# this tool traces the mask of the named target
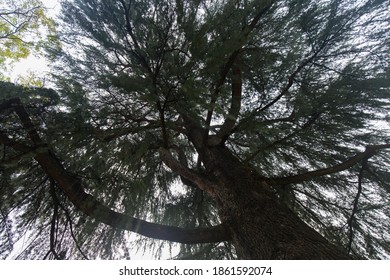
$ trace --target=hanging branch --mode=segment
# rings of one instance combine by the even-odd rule
[[[71,218],[70,214],[67,208],[59,202],[59,206],[64,212],[67,220],[68,220],[70,227],[70,231],[73,241],[74,241],[77,248],[77,249],[84,258],[85,260],[89,260],[89,259],[85,253],[82,250],[74,233],[73,226],[73,222]]]
[[[58,255],[56,251],[57,235],[57,229],[56,224],[58,217],[58,208],[59,204],[58,199],[55,193],[54,185],[56,184],[54,182],[51,178],[50,183],[50,193],[52,198],[53,204],[53,214],[51,222],[50,237],[50,251],[53,255],[55,259],[61,259],[59,255]]]
[[[351,252],[353,239],[354,236],[353,225],[355,218],[355,216],[358,210],[358,204],[360,196],[362,192],[362,187],[363,173],[367,167],[368,160],[368,156],[362,161],[362,166],[358,175],[358,191],[356,195],[353,203],[353,207],[350,218],[348,219],[347,224],[349,229],[348,233],[349,241],[347,246],[348,252],[349,253]]]

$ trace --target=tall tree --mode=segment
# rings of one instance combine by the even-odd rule
[[[390,235],[382,229],[390,227],[389,196],[389,111],[390,67],[389,47],[390,29],[388,0],[355,1],[341,0],[322,1],[304,0],[221,1],[185,0],[148,1],[138,0],[76,0],[63,2],[61,33],[62,52],[52,52],[58,58],[55,70],[58,91],[41,91],[4,84],[0,93],[8,97],[0,106],[1,124],[0,140],[2,144],[1,184],[2,243],[11,245],[28,230],[30,243],[18,258],[129,258],[131,245],[153,251],[157,256],[173,244],[181,244],[176,258],[315,259],[388,258],[390,251]],[[131,242],[128,232],[139,233],[140,239]]]

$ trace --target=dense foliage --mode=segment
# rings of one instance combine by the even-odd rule
[[[65,170],[82,183],[84,190],[110,209],[144,220],[188,229],[215,226],[220,222],[215,201],[204,191],[200,189],[162,158],[161,149],[167,150],[187,169],[201,174],[206,170],[198,151],[187,135],[188,123],[192,120],[207,131],[208,142],[226,146],[242,161],[255,168],[260,175],[268,179],[279,199],[331,242],[353,255],[368,258],[389,258],[390,251],[390,216],[389,110],[390,106],[390,19],[388,0],[351,1],[347,0],[235,0],[167,0],[163,1],[125,0],[75,0],[62,2],[62,15],[57,27],[61,42],[48,49],[53,62],[53,75],[57,91],[20,87],[7,83],[0,83],[0,95],[3,100],[18,96],[33,121],[35,129]],[[40,151],[21,152],[4,139],[28,145],[31,141],[22,117],[5,105],[0,114],[1,143],[0,222],[0,255],[5,259],[18,241],[27,236],[24,249],[16,258],[128,258],[138,249],[145,250],[157,258],[177,244],[173,258],[236,259],[234,248],[228,241],[206,244],[181,244],[144,237],[101,223],[75,208],[59,185],[33,157]]]

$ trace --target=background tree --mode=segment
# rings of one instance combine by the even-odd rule
[[[0,65],[1,69],[0,74],[0,79],[4,80],[8,79],[14,63],[28,57],[31,53],[38,54],[43,47],[50,41],[53,43],[55,39],[55,28],[54,23],[46,14],[46,10],[40,0],[27,0],[29,1],[20,0],[16,1],[12,0],[0,0]]]
[[[175,242],[181,244],[177,258],[309,259],[388,258],[390,235],[382,229],[389,227],[389,74],[389,22],[388,1],[307,0],[253,1],[125,1],[63,1],[61,32],[62,52],[51,52],[58,60],[55,72],[59,95],[50,90],[42,99],[39,90],[19,88],[6,83],[1,93],[8,95],[0,107],[2,119],[0,138],[2,145],[1,179],[2,244],[11,244],[28,231],[30,243],[18,258],[129,258],[131,246],[128,231],[141,234],[133,246],[154,252],[157,258]]]

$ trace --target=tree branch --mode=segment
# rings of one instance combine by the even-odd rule
[[[175,159],[167,149],[160,148],[159,152],[162,159],[165,164],[174,172],[188,180],[192,182],[200,189],[207,192],[212,196],[215,196],[213,183],[199,174],[189,168],[185,166]]]
[[[143,126],[133,127],[129,127],[117,129],[106,130],[102,131],[103,130],[97,130],[97,133],[99,133],[103,134],[102,140],[109,142],[114,139],[127,135],[137,133],[146,129],[156,129],[160,127],[160,124],[156,122],[152,122],[148,124]]]
[[[189,244],[218,242],[230,240],[230,234],[224,225],[219,225],[208,228],[185,229],[173,226],[162,225],[145,221],[114,211],[96,200],[93,196],[84,191],[81,180],[75,177],[65,170],[52,151],[48,149],[38,150],[34,156],[35,159],[40,165],[47,175],[51,177],[63,191],[74,205],[82,212],[88,216],[98,221],[116,228],[135,232],[147,237]],[[35,129],[30,126],[31,121],[23,106],[18,98],[14,98],[12,102],[8,101],[0,104],[0,112],[11,104],[8,108],[14,108],[24,127],[27,130],[31,140],[42,143]],[[1,131],[0,142],[13,148],[19,151],[26,152],[26,148],[31,149],[24,145],[16,144]]]
[[[367,168],[368,158],[365,158],[363,161],[362,166],[358,175],[358,189],[357,193],[353,202],[353,207],[350,218],[348,219],[347,223],[349,230],[348,235],[349,239],[347,247],[348,253],[350,253],[352,249],[352,244],[354,235],[353,226],[355,216],[358,210],[358,204],[360,196],[362,192],[362,188],[363,174],[364,170]]]
[[[282,185],[298,183],[311,180],[321,176],[337,173],[347,169],[362,161],[367,159],[375,155],[377,151],[390,148],[390,144],[384,144],[382,145],[371,145],[367,146],[364,152],[360,153],[349,159],[341,163],[331,167],[317,170],[295,175],[286,177],[274,178],[267,178],[266,181],[271,185]]]
[[[321,47],[320,49],[316,51],[313,55],[303,61],[296,69],[288,78],[288,82],[287,83],[282,89],[279,95],[274,98],[273,100],[263,107],[259,109],[258,109],[256,113],[262,112],[266,110],[272,106],[277,102],[284,96],[287,94],[294,83],[296,76],[310,63],[314,60],[322,49]]]
[[[248,162],[252,160],[257,157],[260,153],[281,143],[282,143],[287,140],[290,139],[309,127],[319,118],[320,114],[321,113],[316,113],[307,120],[309,121],[306,122],[300,127],[296,130],[289,134],[271,143],[264,147],[259,148],[258,150],[250,154],[245,160],[245,162]]]
[[[97,201],[94,197],[84,192],[83,188],[80,181],[72,176],[64,170],[58,161],[49,153],[41,154],[34,157],[40,164],[48,175],[52,177],[63,190],[73,204],[86,215],[110,226],[120,229],[132,231],[148,237],[183,243],[202,243],[217,242],[229,239],[227,232],[224,227],[220,225],[211,228],[203,229],[187,229],[171,226],[161,225],[134,218],[121,213],[116,212]]]
[[[50,223],[51,224],[50,235],[50,251],[53,255],[55,259],[60,259],[60,258],[56,251],[57,235],[57,229],[56,225],[58,216],[58,210],[59,202],[57,197],[55,193],[54,184],[55,184],[53,180],[50,180],[50,193],[52,198],[53,204],[53,214],[52,219]]]
[[[179,163],[183,166],[188,168],[188,161],[186,156],[183,150],[179,147],[175,145],[172,147],[177,151]],[[192,181],[180,175],[180,178],[183,184],[194,188],[199,188],[197,184],[196,184]]]
[[[239,36],[236,49],[232,52],[228,59],[226,63],[222,68],[220,73],[220,77],[217,81],[213,88],[213,93],[212,91],[211,98],[209,108],[206,119],[206,128],[205,143],[207,143],[207,140],[209,129],[216,101],[222,86],[225,82],[227,76],[230,70],[234,64],[246,41],[248,37],[253,30],[256,26],[260,19],[271,7],[274,3],[274,1],[267,1],[267,4],[258,12],[249,25],[244,27],[241,32],[240,36]]]
[[[233,129],[235,125],[241,108],[242,86],[242,80],[241,69],[238,61],[232,68],[233,75],[232,78],[231,92],[232,90],[231,105],[228,114],[222,126],[218,132],[217,131],[217,135],[221,140],[222,142],[226,141]]]
[[[133,29],[131,23],[130,14],[131,4],[131,0],[130,2],[128,8],[124,0],[120,0],[120,2],[124,10],[124,14],[126,21],[126,30],[130,36],[133,42],[135,50],[132,50],[133,55],[134,55],[147,70],[152,77],[153,73],[153,72],[146,58],[141,54],[140,49],[141,49],[137,39],[134,34]]]
[[[16,34],[28,26],[28,25],[31,21],[35,15],[35,10],[39,9],[42,7],[40,6],[36,6],[24,11],[20,10],[22,9],[17,9],[13,11],[8,11],[4,10],[0,11],[0,18],[1,18],[5,21],[11,26],[14,28],[0,37],[0,39],[10,39],[12,38],[10,37]],[[18,21],[22,16],[25,19],[21,22],[14,22],[14,19]],[[22,41],[19,37],[15,37],[11,39],[14,39],[17,39]],[[12,16],[16,16],[16,19],[10,18],[9,17]]]
[[[64,211],[66,218],[69,223],[69,227],[72,238],[77,248],[80,253],[84,258],[84,259],[89,260],[89,259],[85,253],[83,252],[75,235],[73,229],[73,222],[70,215],[69,211],[67,210],[65,206],[60,203],[59,202],[59,207]]]

